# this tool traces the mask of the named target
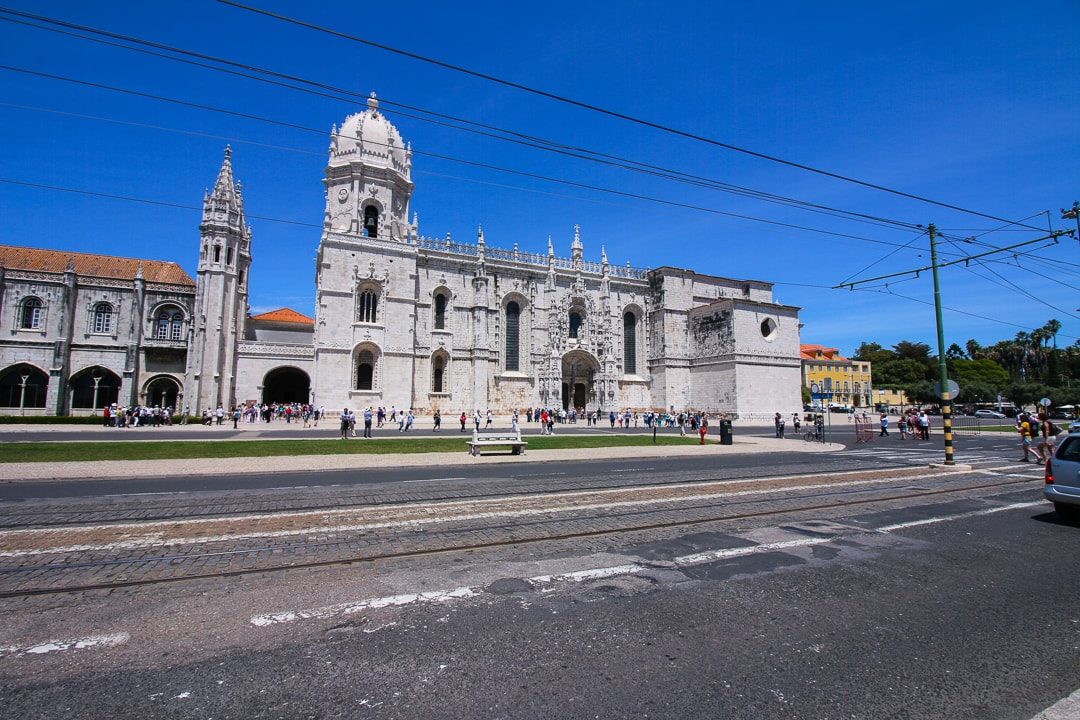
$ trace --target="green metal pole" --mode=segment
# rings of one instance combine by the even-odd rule
[[[944,465],[954,465],[951,409],[951,396],[948,386],[948,374],[945,353],[945,343],[942,312],[935,233],[936,229],[933,224],[929,224],[928,231],[930,246],[934,288],[934,300],[938,343],[939,371],[940,376],[945,457]]]

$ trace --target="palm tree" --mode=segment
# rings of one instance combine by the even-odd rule
[[[1051,319],[1045,324],[1043,329],[1049,334],[1052,340],[1054,349],[1057,350],[1056,337],[1062,326],[1061,322],[1055,319]]]
[[[1014,345],[1014,355],[1018,361],[1017,364],[1021,379],[1026,379],[1025,370],[1025,363],[1027,354],[1027,350],[1031,342],[1031,336],[1026,332],[1021,331],[1016,334]]]

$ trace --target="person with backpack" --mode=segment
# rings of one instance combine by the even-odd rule
[[[1054,453],[1054,441],[1060,429],[1050,421],[1048,416],[1045,412],[1038,415],[1037,432],[1038,443],[1036,449],[1036,453],[1040,463],[1046,463]]]

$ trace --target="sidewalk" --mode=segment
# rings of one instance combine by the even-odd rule
[[[732,446],[717,444],[674,446],[643,446],[531,451],[523,455],[491,455],[476,457],[468,456],[464,436],[461,452],[446,452],[395,454],[359,454],[224,458],[99,462],[13,463],[0,464],[0,482],[118,478],[159,475],[178,476],[231,475],[254,472],[267,473],[354,470],[365,470],[389,467],[445,467],[464,468],[480,464],[515,464],[575,460],[615,460],[678,457],[709,455],[721,460],[722,456],[782,452],[829,452],[843,449],[842,445],[830,443],[808,443],[794,439],[783,439],[737,436]]]

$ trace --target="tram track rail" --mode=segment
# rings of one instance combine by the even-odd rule
[[[435,548],[406,548],[368,554],[273,563],[211,571],[152,577],[122,578],[108,581],[0,590],[0,599],[88,592],[206,580],[334,566],[346,566],[384,561],[428,557],[479,550],[491,550],[550,542],[590,539],[625,534],[698,526],[713,523],[822,511],[984,490],[991,490],[1034,484],[1036,477],[933,488],[881,488],[847,489],[779,498],[787,501],[812,500],[809,504],[715,513],[702,517],[623,524],[611,528],[571,530],[543,533],[533,537],[517,537],[455,543]],[[220,550],[200,553],[175,554],[149,558],[126,559],[120,558],[84,563],[53,563],[26,567],[0,568],[0,576],[28,572],[44,573],[69,571],[129,563],[191,563],[199,559],[248,556],[292,550],[322,549],[355,543],[353,538],[336,540]],[[777,497],[763,497],[743,504],[776,503]],[[618,517],[656,514],[657,510],[622,513]],[[561,524],[570,524],[590,518],[574,518],[557,521]],[[463,528],[459,532],[475,535],[478,528]],[[718,504],[714,502],[698,506],[697,510],[706,510]],[[874,497],[850,497],[862,493],[874,493]],[[548,520],[535,525],[551,525],[554,521]],[[828,502],[817,501],[824,497],[832,497]],[[725,501],[722,506],[730,508],[733,504]]]
[[[245,504],[240,500],[236,509],[220,510],[223,500],[217,499],[177,506],[153,505],[148,507],[41,510],[0,515],[0,531],[65,527],[76,527],[90,522],[101,524],[178,520],[189,517],[227,517],[258,513],[312,512],[322,510],[332,511],[361,504],[374,507],[402,502],[400,488],[396,494],[387,491],[382,497],[373,497],[374,493],[344,499],[340,496],[333,502],[304,503],[305,498],[283,498],[277,501],[255,501]],[[622,477],[619,481],[599,482],[587,485],[571,484],[572,480],[541,485],[519,486],[508,492],[493,492],[486,488],[452,494],[429,492],[423,500],[430,502],[499,499],[508,499],[521,495],[542,495],[572,491],[589,491],[641,487],[657,484],[683,485],[706,484],[720,482],[787,477],[791,472],[761,472],[756,468],[745,468],[754,475],[734,475],[727,477],[710,477],[688,480],[680,478],[677,472],[655,473],[640,483],[631,483]],[[826,472],[841,473],[903,470],[918,467],[918,463],[884,462],[875,458],[841,457],[842,465],[828,468]],[[67,517],[45,522],[35,522],[34,518],[46,518],[65,515],[82,517]],[[267,508],[262,506],[288,502],[294,499],[298,504]],[[504,482],[503,478],[484,478],[473,482]],[[158,511],[158,514],[129,516],[146,511]],[[338,486],[313,486],[307,488],[314,490]],[[404,481],[388,481],[377,485],[399,484]],[[186,514],[167,512],[174,510],[182,511]],[[662,482],[664,477],[673,479],[669,482]],[[84,517],[103,514],[107,517]],[[439,487],[431,484],[430,489]]]

